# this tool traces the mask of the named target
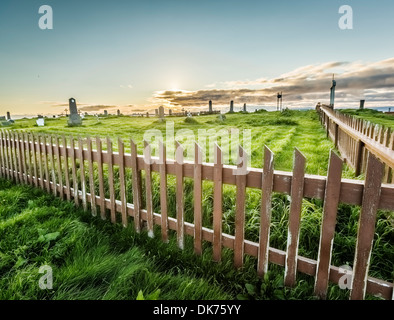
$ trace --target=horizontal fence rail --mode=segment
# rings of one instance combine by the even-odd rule
[[[394,183],[394,133],[392,129],[344,114],[325,106],[320,106],[318,109],[322,125],[326,128],[327,134],[334,142],[336,147],[349,165],[355,170],[355,175],[358,176],[365,171],[368,157],[368,153],[372,153],[382,161],[385,165],[385,172],[383,178],[383,182],[390,183]]]
[[[138,155],[136,143],[132,139],[127,143],[118,138],[118,152],[114,152],[111,139],[78,138],[13,131],[0,131],[0,176],[20,183],[29,184],[71,201],[105,220],[108,210],[111,222],[115,223],[120,218],[123,225],[127,226],[131,216],[137,233],[147,229],[149,236],[154,237],[154,225],[160,226],[163,241],[168,242],[170,229],[175,231],[178,245],[183,250],[186,235],[193,237],[195,254],[202,254],[202,241],[212,242],[214,261],[221,261],[223,247],[234,251],[234,265],[238,268],[243,266],[245,255],[257,257],[257,274],[262,277],[268,271],[268,262],[285,267],[285,285],[294,287],[297,271],[315,277],[315,295],[325,299],[329,281],[338,284],[343,274],[340,268],[330,264],[337,210],[339,203],[361,206],[350,299],[363,299],[367,293],[389,299],[393,298],[393,283],[368,276],[369,262],[374,234],[377,209],[394,211],[394,185],[380,184],[384,172],[382,163],[371,153],[368,158],[365,181],[341,179],[343,160],[331,151],[328,177],[304,174],[305,157],[296,149],[293,173],[274,170],[274,154],[265,146],[264,169],[248,168],[246,174],[234,174],[247,167],[245,151],[239,147],[239,166],[223,165],[220,146],[216,145],[215,164],[202,162],[202,149],[195,143],[195,161],[184,161],[182,146],[178,144],[174,160],[166,159],[166,146],[161,142],[159,146],[159,157],[152,157],[149,143],[145,142],[143,155]],[[317,261],[298,255],[298,241],[300,230],[300,211],[303,198],[322,199],[324,204],[318,256]],[[274,191],[291,196],[287,249],[283,251],[270,246],[271,196]],[[258,243],[245,239],[245,210],[246,188],[261,189],[260,235]],[[222,230],[222,204],[223,188],[224,184],[236,186],[235,235],[226,234]],[[202,226],[202,181],[213,181],[213,229]],[[193,178],[194,223],[185,221],[184,178]],[[176,216],[170,217],[167,209],[169,201],[167,179],[169,175],[175,178]],[[153,212],[153,190],[152,177],[154,173],[160,175],[159,195],[160,213]],[[132,152],[126,153],[125,146]],[[104,171],[109,174],[105,178]]]

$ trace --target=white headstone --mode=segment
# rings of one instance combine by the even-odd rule
[[[44,118],[38,118],[36,121],[37,125],[41,127],[44,126],[45,126],[45,122]]]

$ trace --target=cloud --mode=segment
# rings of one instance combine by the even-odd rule
[[[120,85],[121,88],[127,88],[131,89],[134,87],[130,84],[126,85]]]
[[[116,106],[98,105],[92,105],[90,106],[86,106],[78,107],[78,109],[82,111],[89,112],[99,111],[111,109],[117,108]]]
[[[152,102],[169,106],[182,107],[206,107],[211,99],[215,105],[227,106],[232,99],[236,104],[276,104],[276,95],[278,91],[283,91],[284,102],[291,106],[306,106],[313,107],[317,102],[328,103],[331,84],[332,72],[337,80],[336,95],[336,104],[358,104],[360,99],[367,99],[367,102],[394,105],[394,58],[384,60],[372,63],[354,62],[332,62],[303,66],[272,79],[261,78],[254,80],[220,82],[207,85],[205,89],[193,91],[176,90],[158,91],[153,95]]]

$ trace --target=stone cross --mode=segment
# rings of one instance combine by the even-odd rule
[[[76,102],[77,101],[73,98],[70,98],[69,101],[69,107],[70,113],[68,123],[70,125],[80,125],[82,124],[82,120],[79,114],[78,113]]]

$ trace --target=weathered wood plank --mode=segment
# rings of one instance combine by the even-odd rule
[[[132,175],[133,203],[135,210],[134,219],[135,229],[138,234],[141,230],[141,219],[140,215],[141,205],[141,199],[142,193],[140,180],[141,178],[139,171],[138,160],[137,145],[131,138],[130,142],[131,148],[131,159]]]
[[[61,156],[60,148],[59,143],[59,136],[55,135],[54,137],[55,141],[55,146],[56,152],[55,150],[58,177],[59,187],[60,185],[59,197],[64,200],[63,175]]]
[[[167,243],[169,241],[168,234],[168,215],[167,192],[167,180],[166,161],[167,163],[166,154],[166,147],[164,143],[160,139],[159,146],[159,158],[160,170],[159,168],[160,174],[160,200],[161,222],[161,230],[162,240]]]
[[[85,165],[84,163],[85,159],[83,149],[84,151],[84,144],[83,140],[81,136],[79,136],[78,139],[78,147],[80,163],[80,179],[81,183],[82,201],[82,206],[84,211],[87,211],[87,206],[86,187],[85,169]]]
[[[120,190],[121,209],[122,223],[124,227],[127,227],[128,223],[127,210],[126,187],[125,177],[124,156],[124,144],[121,138],[119,136],[118,141],[118,150],[120,162],[119,167]]]
[[[183,147],[176,141],[175,163],[176,183],[176,206],[177,228],[177,241],[179,249],[184,249],[184,201],[183,197],[184,191],[183,192],[184,186],[184,181],[183,164],[184,160],[183,155]]]
[[[271,213],[272,212],[271,205],[271,195],[273,190],[274,180],[274,155],[270,149],[265,145],[264,152],[264,166],[261,187],[262,193],[260,217],[261,215],[260,224],[259,245],[258,248],[258,257],[257,272],[260,277],[262,277],[266,274],[268,270],[269,254],[269,239],[270,235]]]
[[[102,142],[99,136],[96,136],[96,144],[97,152],[96,150],[97,158],[98,174],[99,184],[99,188],[100,202],[99,200],[100,206],[100,215],[103,220],[107,219],[106,218],[105,200],[104,179],[103,169],[102,154]]]
[[[195,226],[194,239],[194,252],[198,255],[202,255],[202,217],[203,213],[202,204],[202,150],[196,141],[195,143],[194,166],[194,175],[193,179],[194,185],[194,222]]]
[[[66,192],[67,200],[70,201],[71,199],[71,190],[69,172],[69,166],[68,159],[69,157],[67,145],[67,141],[65,135],[66,134],[62,134],[62,142],[64,153],[64,172],[65,176]],[[47,152],[45,150],[44,154]],[[46,150],[45,148],[43,149]]]
[[[234,170],[234,174],[236,174],[236,200],[235,223],[235,230],[234,253],[234,265],[237,269],[243,267],[244,249],[245,225],[245,211],[246,189],[247,167],[247,155],[244,149],[239,145],[237,166],[237,170]]]
[[[300,226],[302,205],[304,184],[305,166],[305,158],[299,150],[295,148],[292,185],[291,190],[291,200],[289,218],[286,259],[284,285],[291,287],[295,286],[296,282],[297,262]]]
[[[213,181],[214,185],[213,190],[213,260],[220,263],[222,256],[222,218],[223,214],[222,210],[223,192],[223,166],[222,151],[216,142],[215,144],[214,163],[214,170]]]
[[[109,155],[108,162],[108,179],[110,195],[110,204],[111,202],[110,211],[111,221],[112,223],[116,223],[116,217],[115,196],[114,182],[113,161],[113,155],[112,142],[108,136],[107,139],[107,154]]]
[[[376,218],[381,190],[381,184],[383,173],[383,165],[374,155],[370,154],[368,161],[363,199],[359,222],[355,257],[354,262],[354,268],[351,293],[350,294],[350,299],[355,300],[359,300],[364,299],[366,290],[369,266],[375,229]]]
[[[72,171],[73,189],[73,193],[74,201],[76,206],[79,207],[79,202],[78,181],[76,163],[76,159],[75,144],[73,136],[70,136],[70,154]]]
[[[314,291],[315,295],[322,299],[326,299],[329,277],[329,272],[331,260],[337,213],[338,203],[339,205],[340,188],[340,184],[342,172],[342,167],[343,163],[342,159],[331,150],[329,164],[325,194],[323,212],[323,218],[321,228],[319,249],[317,263],[317,270],[315,280],[315,287]]]
[[[89,175],[89,186],[91,197],[91,203],[90,201],[91,211],[93,216],[97,216],[96,195],[95,189],[94,170],[94,165],[92,157],[92,151],[93,153],[92,146],[92,141],[90,137],[87,137],[87,142],[88,158],[87,156]]]

